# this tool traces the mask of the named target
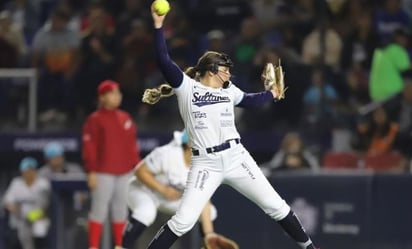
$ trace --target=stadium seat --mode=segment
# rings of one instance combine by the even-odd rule
[[[322,167],[325,169],[357,169],[361,158],[357,154],[349,152],[327,152],[323,158],[323,162]]]
[[[366,169],[370,169],[374,171],[401,171],[402,169],[403,158],[401,154],[393,151],[393,152],[384,153],[375,155],[369,155],[365,156],[365,167]]]

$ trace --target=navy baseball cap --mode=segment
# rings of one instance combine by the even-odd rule
[[[32,157],[26,157],[22,159],[19,166],[20,170],[20,172],[26,171],[28,169],[36,169],[38,165],[38,163],[36,159]]]
[[[64,150],[63,146],[59,143],[55,142],[51,142],[46,145],[43,151],[44,155],[45,158],[49,159],[57,156],[61,156],[64,154]]]

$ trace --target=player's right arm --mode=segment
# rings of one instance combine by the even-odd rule
[[[174,88],[178,88],[181,84],[183,80],[183,72],[171,59],[169,55],[166,43],[164,36],[162,26],[163,28],[163,23],[166,15],[160,16],[155,13],[152,6],[151,10],[154,23],[155,32],[154,32],[156,56],[157,61],[160,68],[167,82]]]
[[[98,166],[97,157],[98,152],[97,151],[97,146],[99,142],[98,139],[98,130],[99,130],[97,121],[95,117],[90,116],[87,120],[83,128],[82,135],[82,155],[85,167],[88,174],[87,176],[88,180],[88,185],[90,189],[94,189],[97,185],[97,181],[96,172]]]
[[[148,167],[144,161],[143,159],[137,166],[135,171],[135,175],[140,182],[141,182],[151,189],[159,193],[167,199],[171,201],[177,200],[181,197],[181,193],[173,187],[165,185],[158,181],[156,179],[154,175],[148,168]]]
[[[3,205],[7,211],[11,213],[16,214],[19,212],[19,208],[17,204],[16,203],[16,197],[18,189],[17,183],[15,179],[13,179],[5,193],[4,198]]]

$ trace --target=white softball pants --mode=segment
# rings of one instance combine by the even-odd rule
[[[223,183],[229,185],[256,204],[267,214],[273,219],[277,221],[283,219],[290,211],[290,207],[278,194],[263,174],[254,160],[242,144],[237,144],[226,150],[220,152],[208,154],[202,154],[199,156],[192,156],[192,166],[189,174],[186,188],[182,198],[182,202],[180,207],[176,213],[168,222],[168,226],[176,235],[181,236],[191,230],[198,218],[205,204],[211,197],[217,188]]]
[[[156,218],[158,210],[159,211],[166,214],[172,215],[175,214],[179,207],[181,203],[181,199],[174,201],[170,201],[162,197],[158,194],[145,187],[132,182],[129,186],[128,191],[128,206],[131,211],[132,217],[147,226],[152,225]],[[217,213],[216,209],[212,204],[211,217],[213,221],[217,217]]]

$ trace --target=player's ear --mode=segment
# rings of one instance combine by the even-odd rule
[[[212,76],[216,74],[210,70],[208,70],[207,73],[209,76]]]

